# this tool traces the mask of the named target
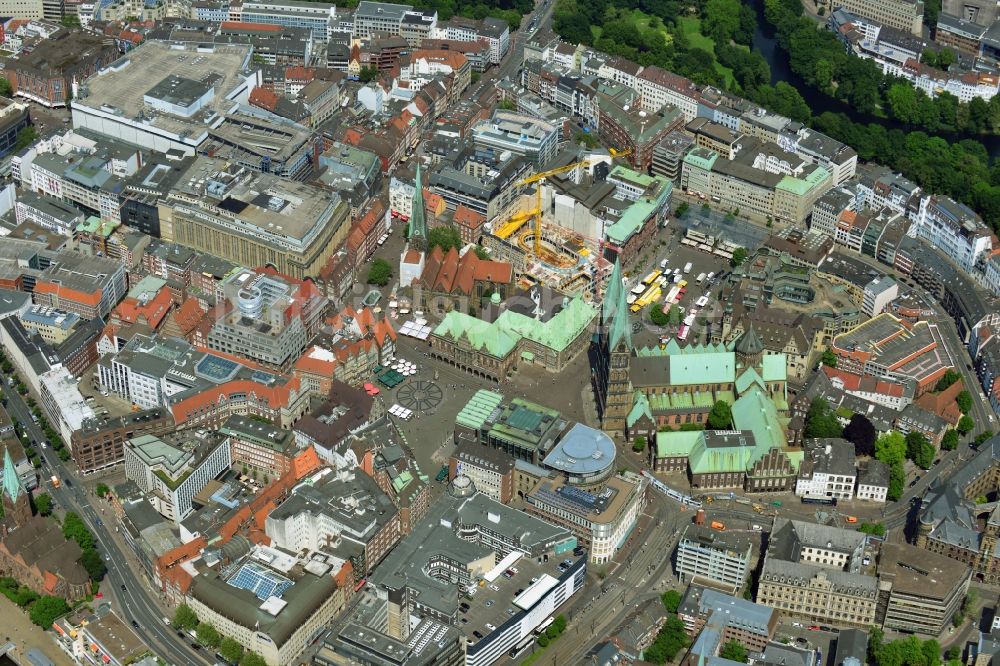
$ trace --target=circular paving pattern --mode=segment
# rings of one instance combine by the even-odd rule
[[[440,387],[434,382],[425,380],[414,380],[406,383],[398,389],[396,396],[397,403],[415,412],[425,412],[435,409],[441,402],[443,398],[443,393]]]

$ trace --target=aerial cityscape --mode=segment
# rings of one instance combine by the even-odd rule
[[[410,6],[365,0],[0,0],[0,666],[423,666],[560,665],[983,666],[1000,663],[1000,331],[1000,3],[976,0],[427,0]]]

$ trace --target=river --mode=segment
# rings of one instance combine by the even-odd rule
[[[763,0],[750,0],[750,4],[754,7],[757,18],[757,25],[753,35],[753,48],[761,52],[770,67],[772,85],[783,80],[796,88],[816,115],[826,111],[845,114],[854,121],[864,123],[878,123],[890,129],[899,129],[908,131],[916,129],[894,120],[874,116],[857,111],[846,103],[822,93],[805,83],[803,79],[790,70],[787,54],[777,43],[774,29],[765,19],[763,9]],[[974,140],[983,144],[992,159],[1000,158],[1000,136],[945,132],[927,133],[940,137],[951,143],[966,139]]]

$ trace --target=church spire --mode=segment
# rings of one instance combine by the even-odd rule
[[[19,479],[13,462],[10,453],[9,448],[5,448],[4,455],[3,492],[13,504],[24,492]]]
[[[610,332],[610,349],[614,350],[623,340],[628,350],[632,350],[631,327],[629,315],[630,310],[627,301],[627,294],[621,282],[620,267],[617,275],[617,287],[615,294]],[[609,286],[607,292],[611,292],[613,287]],[[617,258],[615,268],[619,267]],[[616,278],[614,272],[612,277]]]
[[[422,185],[420,163],[418,159],[416,169],[414,194],[412,200],[412,208],[409,222],[408,235],[408,241],[411,246],[420,249],[425,249],[427,241],[427,232],[425,216],[425,206],[422,193]]]
[[[617,302],[623,287],[620,263],[618,259],[616,258],[611,275],[608,280],[603,303],[602,323],[606,326],[609,324],[611,319],[618,304]]]

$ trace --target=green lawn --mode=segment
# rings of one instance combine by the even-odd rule
[[[700,19],[695,17],[683,17],[676,20],[683,34],[685,34],[692,48],[699,48],[715,55],[714,49],[715,45],[714,40],[702,34],[700,30]],[[718,72],[725,77],[727,87],[731,86],[734,82],[732,70],[716,62],[715,67]]]

